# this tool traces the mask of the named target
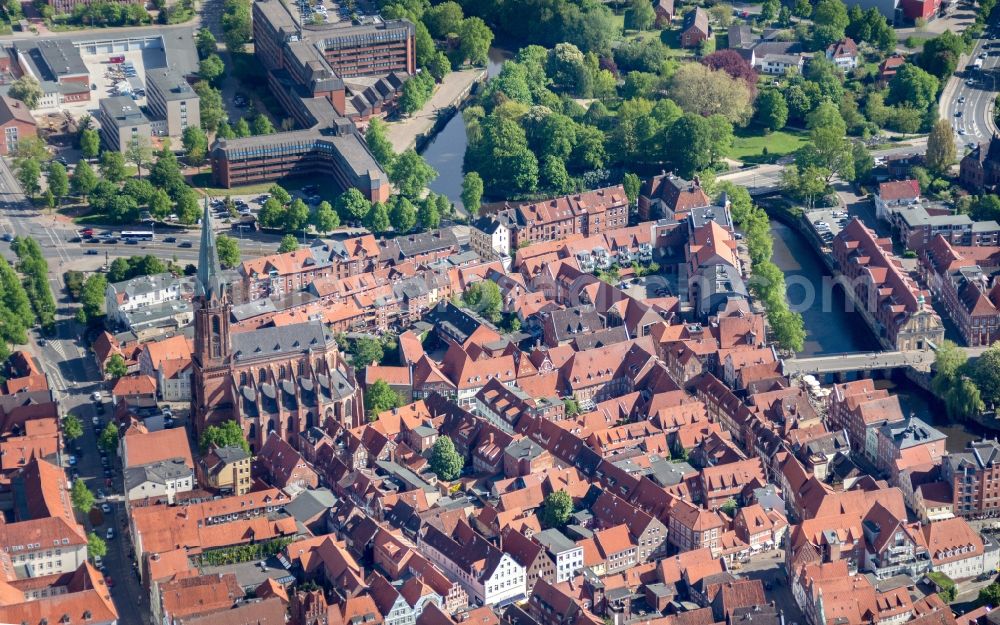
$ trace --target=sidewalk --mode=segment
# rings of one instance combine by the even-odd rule
[[[388,123],[387,134],[394,150],[398,153],[415,146],[417,138],[430,132],[433,128],[437,118],[438,111],[459,104],[468,94],[475,83],[486,78],[486,68],[474,68],[449,73],[435,91],[423,108],[409,117],[400,121]]]

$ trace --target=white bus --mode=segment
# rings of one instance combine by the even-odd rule
[[[143,240],[150,241],[154,239],[154,232],[147,230],[142,231],[124,231],[121,233],[121,237],[126,240]]]

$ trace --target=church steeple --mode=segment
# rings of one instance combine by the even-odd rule
[[[221,277],[221,268],[213,230],[208,197],[206,196],[204,202],[204,206],[197,278],[197,292],[207,303],[223,296],[223,285]]]

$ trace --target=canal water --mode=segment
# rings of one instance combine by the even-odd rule
[[[812,245],[795,230],[784,224],[772,220],[773,262],[784,272],[788,290],[787,295],[791,305],[802,314],[807,333],[807,340],[800,356],[828,355],[849,352],[880,350],[878,343],[861,316],[847,308],[843,291],[827,288],[824,296],[824,278],[829,278],[826,269]],[[935,427],[948,437],[946,447],[951,452],[963,450],[969,441],[980,439],[988,433],[976,424],[954,423],[949,421],[941,404],[929,393],[898,374],[891,380],[874,380],[875,388],[884,388],[898,396],[903,414],[916,416]]]
[[[800,356],[812,356],[878,350],[879,345],[860,314],[849,310],[843,290],[829,288],[826,269],[815,250],[807,240],[792,228],[772,220],[773,255],[772,260],[784,273],[788,290],[787,295],[790,305],[802,314],[807,332],[807,338]]]
[[[429,185],[430,189],[449,198],[461,212],[461,187],[464,174],[462,170],[463,160],[467,144],[467,137],[462,115],[457,112],[424,148],[421,154],[438,173],[438,177]],[[505,50],[491,47],[487,67],[488,76],[492,77],[499,73],[503,62],[512,55]]]

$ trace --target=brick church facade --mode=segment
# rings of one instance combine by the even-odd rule
[[[295,446],[300,432],[314,426],[322,427],[332,434],[342,428],[358,427],[365,420],[361,393],[353,370],[341,356],[332,332],[319,321],[315,321],[235,333],[231,331],[232,290],[222,279],[210,214],[206,201],[196,287],[192,392],[192,414],[198,435],[207,427],[231,420],[239,422],[254,454],[258,452],[272,430]]]

